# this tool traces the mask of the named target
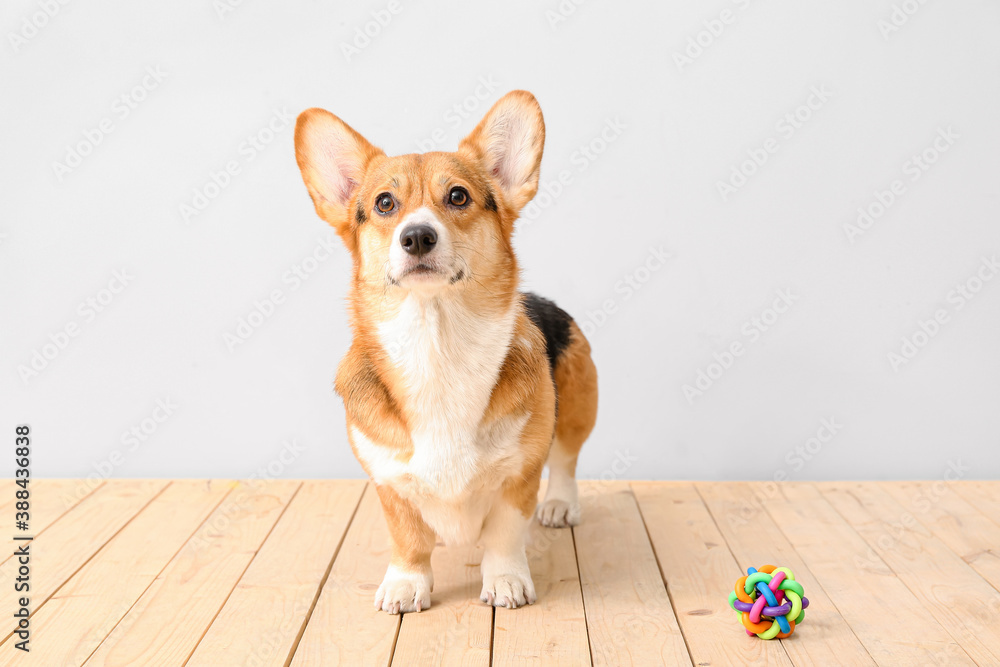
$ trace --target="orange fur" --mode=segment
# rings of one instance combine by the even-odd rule
[[[558,416],[555,433],[556,441],[571,458],[574,471],[580,449],[590,434],[596,422],[598,394],[597,372],[591,356],[591,348],[583,333],[575,322],[571,322],[571,343],[557,361],[554,374],[559,400]]]
[[[419,512],[413,505],[402,498],[388,485],[377,485],[376,488],[384,511],[387,517],[392,516],[387,522],[392,543],[391,563],[403,570],[412,570],[429,569],[431,554],[435,545],[435,533],[423,520]]]

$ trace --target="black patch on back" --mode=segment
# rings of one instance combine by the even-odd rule
[[[527,315],[539,329],[545,338],[547,355],[550,362],[550,369],[553,374],[557,359],[570,343],[570,324],[572,320],[571,316],[551,301],[526,291],[523,295],[523,301]]]
[[[367,218],[365,213],[360,203],[356,210],[356,220],[358,225],[365,223]]]
[[[485,196],[484,207],[487,211],[498,212],[497,204],[493,194],[488,188]]]

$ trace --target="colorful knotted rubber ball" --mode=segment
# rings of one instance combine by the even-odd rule
[[[765,565],[758,569],[748,567],[747,574],[736,582],[734,591],[729,593],[729,604],[739,615],[748,635],[755,635],[761,639],[786,638],[792,634],[796,625],[804,620],[804,610],[810,602],[803,595],[803,588],[789,568]]]

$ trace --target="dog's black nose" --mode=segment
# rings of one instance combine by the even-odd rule
[[[435,231],[431,226],[424,224],[415,224],[407,227],[403,230],[400,236],[400,242],[404,250],[408,253],[419,257],[430,252],[437,243],[437,235]]]

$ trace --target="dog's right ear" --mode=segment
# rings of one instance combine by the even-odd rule
[[[385,154],[331,112],[317,108],[311,108],[298,115],[295,131],[295,143],[296,157],[305,184],[312,198],[318,215],[332,226],[346,240],[353,227],[353,214],[349,209],[359,187],[363,181],[367,167],[373,158]]]

